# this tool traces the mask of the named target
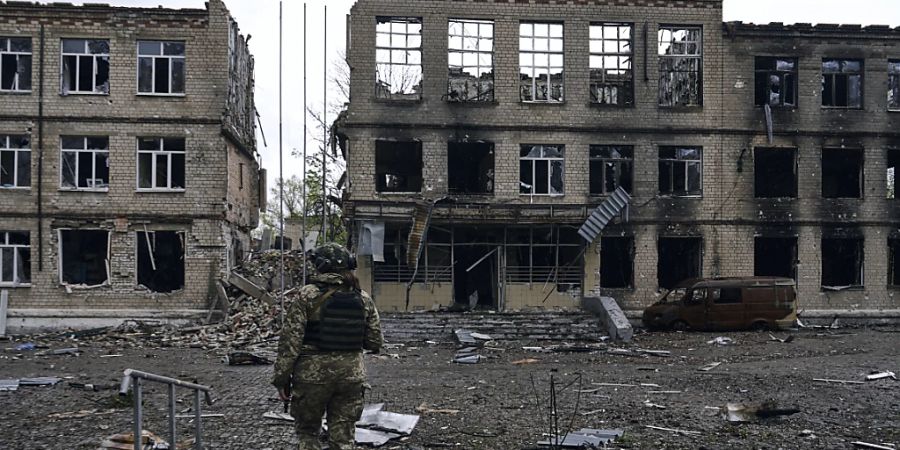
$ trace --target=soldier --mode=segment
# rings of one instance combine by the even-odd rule
[[[356,261],[346,248],[336,244],[326,244],[312,251],[311,259],[318,273],[310,276],[310,283],[296,292],[288,294],[291,301],[280,338],[273,382],[282,400],[290,403],[301,450],[320,450],[319,436],[323,414],[327,413],[330,448],[334,450],[354,449],[355,424],[362,414],[365,380],[363,350],[379,352],[383,342],[378,312],[369,294],[362,290],[354,273]]]

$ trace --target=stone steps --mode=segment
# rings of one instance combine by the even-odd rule
[[[489,335],[496,340],[580,341],[595,342],[606,334],[599,320],[588,313],[562,313],[556,312],[534,313],[434,313],[382,313],[381,318],[382,326],[387,342],[413,342],[431,340],[442,342],[453,341],[453,332],[457,329],[465,329]]]

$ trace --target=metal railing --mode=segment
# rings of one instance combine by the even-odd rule
[[[134,450],[142,450],[143,440],[142,379],[168,385],[168,404],[169,446],[170,450],[174,450],[177,446],[176,435],[176,408],[175,386],[194,390],[194,404],[195,450],[202,450],[202,422],[201,391],[204,395],[205,401],[209,406],[213,403],[210,394],[211,387],[192,383],[127,368],[124,372],[119,392],[120,396],[126,396],[133,385],[134,419]]]

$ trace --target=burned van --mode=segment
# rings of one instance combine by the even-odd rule
[[[658,302],[646,309],[643,314],[643,325],[649,329],[708,330],[778,329],[794,325],[797,319],[796,310],[796,292],[794,280],[787,278],[765,277],[744,277],[738,278],[693,279],[684,281],[671,290]]]

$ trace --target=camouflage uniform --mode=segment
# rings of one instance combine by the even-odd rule
[[[354,448],[355,425],[362,413],[365,381],[366,377],[362,352],[324,352],[304,342],[307,321],[318,321],[320,310],[314,303],[322,295],[335,288],[344,291],[351,291],[350,287],[344,285],[341,275],[330,273],[311,275],[311,283],[287,295],[290,302],[281,336],[272,384],[279,389],[292,387],[291,415],[295,418],[295,428],[300,439],[299,450],[320,450],[319,436],[323,414],[326,413],[331,450],[348,450]],[[369,294],[362,290],[366,319],[364,349],[379,352],[383,342],[378,312]]]

